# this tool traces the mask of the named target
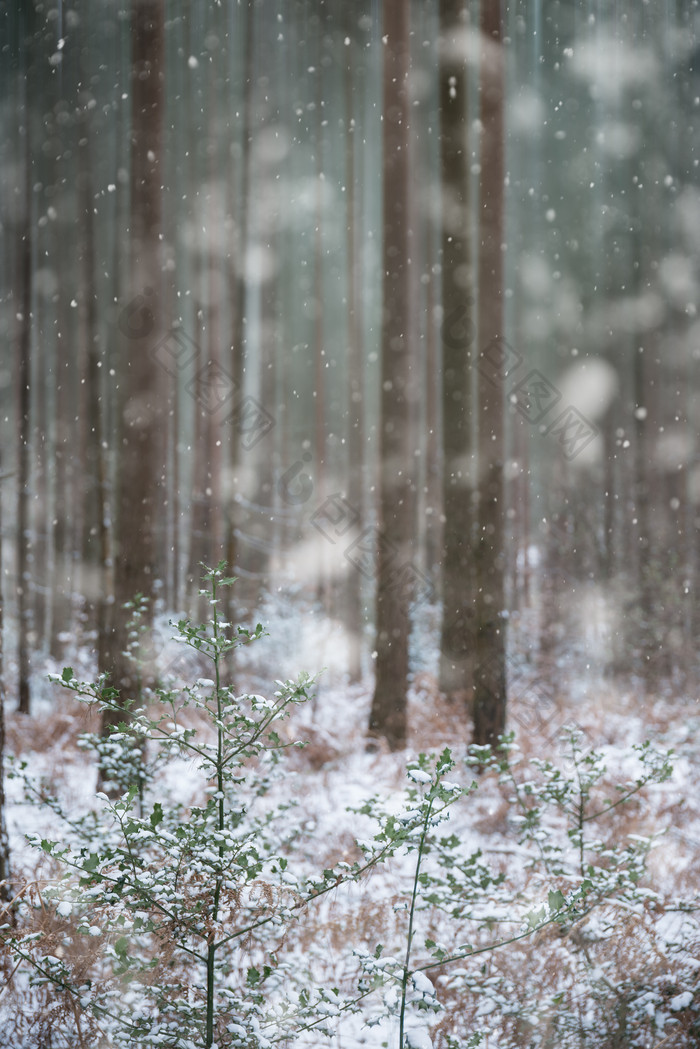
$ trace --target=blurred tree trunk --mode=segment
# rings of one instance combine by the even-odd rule
[[[81,314],[84,346],[80,440],[84,466],[82,481],[83,523],[79,591],[85,600],[87,627],[96,631],[99,667],[105,659],[106,631],[107,569],[109,546],[107,514],[107,469],[105,459],[100,370],[102,364],[98,331],[95,242],[89,99],[85,98],[83,104],[80,141],[78,147],[78,190],[83,242],[82,262],[83,300]]]
[[[253,122],[252,106],[253,84],[254,9],[250,6],[243,9],[242,16],[245,21],[245,35],[242,111],[239,160],[238,166],[240,187],[237,209],[232,200],[232,213],[236,214],[236,238],[231,262],[232,330],[229,363],[233,380],[238,384],[238,391],[242,390],[246,340],[247,281],[246,276],[250,190],[250,146]],[[225,495],[226,502],[225,529],[226,558],[229,570],[234,576],[240,567],[238,533],[243,518],[237,506],[242,487],[240,439],[236,428],[230,428],[229,444],[228,489]],[[243,578],[235,587],[225,588],[226,614],[230,622],[236,622],[237,612],[249,589]],[[229,667],[233,674],[233,653]]]
[[[190,573],[193,597],[189,607],[197,609],[196,618],[208,617],[210,609],[205,600],[198,597],[203,569],[201,565],[216,566],[224,555],[223,525],[221,492],[223,420],[233,407],[233,393],[228,372],[221,359],[221,298],[218,279],[218,262],[213,245],[208,244],[206,235],[199,252],[199,273],[197,279],[200,288],[196,342],[200,350],[200,365],[196,379],[198,388],[195,395],[195,468],[193,478],[192,546],[191,550]],[[205,229],[216,229],[215,205],[219,196],[213,191],[216,184],[216,140],[217,112],[213,67],[209,72],[205,105],[207,113],[206,137],[207,147],[206,165],[199,178],[209,187]]]
[[[515,429],[516,457],[519,467],[519,473],[514,483],[513,511],[515,516],[513,532],[515,539],[513,582],[514,601],[519,609],[527,609],[530,604],[530,579],[531,575],[530,556],[530,502],[529,433],[524,425],[517,425]]]
[[[266,61],[265,19],[252,25],[251,132],[246,230],[247,239],[242,258],[246,283],[244,323],[245,340],[242,370],[257,371],[259,378],[258,395],[236,416],[235,437],[240,443],[241,473],[249,480],[246,493],[252,504],[239,532],[246,545],[245,549],[239,549],[239,565],[248,576],[249,602],[255,608],[271,589],[275,544],[276,474],[275,433],[268,442],[262,439],[263,431],[255,429],[255,419],[269,417],[273,430],[276,419],[278,353],[281,340],[278,255],[281,229],[280,186],[276,163],[266,149],[267,137],[279,133],[280,113],[277,103],[277,70],[273,65],[271,75],[260,80],[267,88],[256,91],[255,69]],[[255,263],[256,256],[268,261],[260,270]]]
[[[19,321],[20,325],[17,380],[18,440],[17,506],[16,529],[18,648],[18,708],[21,713],[30,714],[30,649],[31,607],[29,588],[30,580],[29,568],[31,548],[30,523],[30,414],[32,279],[32,165],[29,106],[27,102],[25,121],[25,171],[25,215],[19,245],[20,296]]]
[[[463,0],[440,0],[439,84],[440,96],[440,160],[442,203],[441,262],[443,317],[442,330],[443,516],[442,584],[443,612],[440,646],[439,687],[449,698],[470,699],[473,685],[473,658],[474,642],[472,554],[473,518],[472,509],[471,352],[474,330],[472,317],[468,149],[466,77],[467,12]]]
[[[55,496],[52,525],[53,571],[51,582],[52,606],[52,622],[51,655],[57,659],[62,659],[65,632],[71,629],[73,624],[72,589],[73,560],[72,555],[73,537],[72,460],[74,417],[76,413],[69,410],[74,404],[71,382],[70,342],[66,339],[57,340],[55,361],[56,373],[56,387],[54,405],[55,450],[53,467]],[[60,331],[66,331],[69,326],[64,298],[62,295],[58,305],[58,326]]]
[[[504,437],[504,394],[502,373],[497,369],[480,380],[478,403],[478,462],[479,476],[478,531],[475,552],[476,618],[474,699],[474,742],[481,745],[495,742],[505,728],[506,712],[505,574]],[[480,99],[482,129],[479,189],[479,345],[482,352],[503,337],[504,143],[504,87],[503,30],[500,0],[481,0]]]
[[[200,594],[202,571],[202,564],[208,563],[207,541],[210,530],[211,501],[207,493],[210,489],[208,470],[208,456],[210,444],[210,422],[206,407],[207,354],[200,352],[192,393],[195,411],[193,445],[192,452],[194,465],[190,498],[191,508],[189,539],[189,555],[187,579],[188,586],[187,607],[196,620],[208,615],[206,599]],[[195,302],[195,313],[196,323],[195,342],[198,347],[204,346],[208,333],[203,323],[203,310],[200,297]],[[204,278],[201,270],[195,279],[201,283]]]
[[[314,372],[313,389],[314,405],[315,497],[319,503],[324,503],[328,489],[327,475],[329,450],[326,430],[327,386],[325,372],[327,360],[324,338],[324,232],[323,191],[324,187],[323,126],[324,111],[323,106],[321,70],[322,45],[317,32],[316,37],[316,105],[315,222],[313,255],[314,261],[314,297],[313,346]],[[320,543],[316,551],[316,600],[326,616],[333,616],[332,585],[329,562],[329,548],[327,543]]]
[[[223,444],[230,423],[225,423],[225,416],[232,409],[235,398],[229,375],[222,359],[223,331],[222,315],[224,308],[225,286],[214,241],[205,247],[204,261],[208,283],[207,331],[204,345],[208,346],[207,360],[216,372],[226,377],[222,388],[223,403],[221,409],[211,413],[208,422],[207,466],[209,511],[209,534],[206,549],[206,565],[214,567],[225,557],[224,532],[224,518],[222,500]],[[207,227],[213,230],[219,220],[220,198],[215,190],[218,174],[217,131],[220,119],[216,86],[217,73],[216,64],[212,61],[208,77],[208,125],[207,132],[208,146],[207,181],[211,187]]]
[[[129,613],[123,606],[137,595],[152,597],[155,553],[154,532],[162,502],[164,463],[161,444],[162,405],[161,374],[150,352],[160,324],[161,261],[160,256],[161,210],[161,169],[160,165],[163,105],[164,0],[132,0],[132,44],[131,94],[132,98],[131,167],[129,230],[131,283],[127,305],[119,321],[122,335],[117,414],[118,444],[114,544],[114,605],[110,652],[106,655],[113,685],[120,690],[121,702],[135,698],[139,688],[138,673],[127,654]]]
[[[371,736],[384,738],[392,750],[399,749],[406,743],[410,593],[405,586],[397,585],[398,569],[412,562],[411,536],[413,520],[412,457],[410,443],[412,378],[411,373],[410,301],[409,130],[410,108],[408,90],[410,55],[410,0],[386,0],[383,18],[384,57],[383,80],[383,221],[382,354],[380,408],[380,480],[376,567],[377,579],[375,687],[368,728]]]
[[[635,438],[633,466],[632,495],[637,531],[637,578],[636,583],[639,623],[639,634],[634,643],[639,654],[642,680],[647,688],[654,688],[658,683],[662,652],[663,625],[657,618],[657,605],[664,605],[657,591],[661,580],[659,552],[655,551],[655,539],[653,523],[654,495],[660,489],[660,478],[653,476],[653,454],[650,446],[648,416],[635,412],[634,425]],[[634,403],[637,407],[653,405],[653,383],[649,376],[644,354],[634,348],[633,371]],[[653,338],[649,334],[647,345],[648,350]]]
[[[347,435],[348,503],[359,516],[360,521],[364,520],[364,396],[362,326],[360,322],[361,298],[359,293],[360,279],[357,240],[359,186],[355,174],[355,103],[353,18],[349,6],[343,6],[344,28],[351,43],[346,49],[347,56],[344,85],[345,99],[345,165],[347,194],[346,227],[347,258],[348,340],[347,365],[348,372]],[[364,618],[362,597],[363,575],[350,566],[345,583],[345,622],[348,638],[348,667],[350,680],[354,682],[361,680]]]
[[[4,635],[2,549],[2,500],[0,497],[0,901],[7,903],[12,899],[12,892],[10,882],[10,853],[6,822],[4,782],[5,730],[5,688],[3,635]],[[0,486],[3,482],[1,448],[0,450]],[[3,917],[3,922],[7,919]]]
[[[169,458],[170,491],[169,495],[170,517],[170,558],[166,592],[166,607],[180,609],[183,598],[181,579],[181,537],[180,518],[182,504],[180,486],[180,438],[181,394],[178,382],[175,378],[171,387],[169,400],[167,453]],[[170,306],[175,311],[174,302]]]
[[[443,545],[443,461],[441,424],[442,381],[440,342],[440,335],[435,321],[439,287],[439,282],[433,271],[435,255],[433,240],[429,238],[425,269],[429,276],[426,292],[426,307],[428,319],[425,344],[426,348],[424,377],[426,402],[425,420],[426,432],[426,457],[424,514],[424,553],[426,574],[431,581],[435,581],[442,561]]]
[[[617,550],[617,532],[616,525],[618,516],[616,510],[618,495],[615,488],[615,414],[612,408],[606,415],[603,427],[604,456],[603,527],[604,542],[603,546],[602,577],[606,582],[610,582],[614,579],[617,568],[616,558]]]
[[[52,357],[55,350],[55,331],[51,322],[51,307],[37,295],[32,305],[32,323],[35,333],[35,352],[30,352],[30,366],[29,377],[30,399],[29,409],[31,422],[29,444],[30,450],[31,500],[29,514],[29,540],[28,544],[31,584],[29,593],[31,606],[27,613],[27,620],[31,624],[30,645],[32,654],[42,650],[47,636],[47,611],[51,607],[47,599],[48,561],[47,540],[49,513],[48,503],[50,490],[47,472],[50,460],[47,445],[48,429],[47,396],[45,374],[52,374]],[[49,169],[48,181],[56,177]]]
[[[660,539],[662,524],[658,510],[661,499],[662,479],[655,468],[654,450],[651,439],[651,419],[662,421],[663,403],[659,404],[655,392],[663,387],[658,368],[658,353],[654,353],[656,337],[653,332],[645,334],[644,347],[632,346],[632,384],[635,409],[633,426],[634,438],[634,456],[630,480],[633,521],[636,525],[636,571],[637,635],[631,643],[645,689],[656,688],[663,668],[666,647],[664,635],[670,624],[658,613],[665,603],[658,590],[662,579]],[[642,238],[641,231],[646,221],[634,197],[631,215],[633,257],[639,264],[633,268],[631,279],[632,289],[639,295],[643,295],[645,284],[643,276],[652,272],[654,254],[650,245],[659,240],[658,228],[654,225],[647,232],[648,242]],[[665,610],[665,619],[670,620],[669,610]]]

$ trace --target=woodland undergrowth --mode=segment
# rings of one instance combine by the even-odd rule
[[[22,781],[26,802],[52,815],[52,835],[28,834],[37,859],[31,871],[15,872],[13,901],[0,917],[0,1040],[19,1049],[127,1049],[267,1049],[272,1046],[373,1045],[399,1049],[642,1047],[700,1045],[700,932],[697,897],[663,893],[652,877],[649,858],[657,842],[645,816],[647,796],[672,775],[672,755],[644,743],[630,751],[631,775],[615,776],[577,728],[569,728],[550,758],[524,757],[512,733],[495,748],[445,748],[408,759],[403,789],[364,798],[344,815],[354,832],[336,841],[320,841],[294,788],[293,758],[305,745],[289,727],[292,713],[313,698],[314,678],[277,682],[272,696],[235,693],[227,669],[237,647],[261,642],[263,628],[234,627],[222,617],[222,588],[232,584],[221,565],[205,572],[202,595],[212,609],[207,624],[176,623],[176,642],[209,664],[209,675],[185,682],[166,672],[157,688],[144,684],[138,701],[126,709],[106,678],[84,683],[67,667],[54,681],[84,704],[122,715],[106,736],[87,731],[79,741],[100,768],[102,787],[89,811],[77,814],[48,781],[37,781],[27,760],[16,757],[10,774]],[[476,800],[487,784],[500,797],[501,848],[489,849],[475,832]],[[144,653],[144,604],[137,598],[132,605],[132,656],[138,665]],[[182,799],[177,784],[187,783],[191,797]]]

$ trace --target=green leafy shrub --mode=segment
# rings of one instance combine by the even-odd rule
[[[369,833],[355,842],[356,859],[314,866],[317,845],[287,790],[285,754],[300,744],[284,727],[290,712],[308,700],[314,681],[278,682],[274,696],[238,695],[224,682],[223,662],[236,647],[259,640],[263,628],[233,630],[219,615],[220,588],[231,583],[221,565],[205,574],[213,617],[205,627],[178,622],[178,642],[210,664],[212,676],[150,690],[126,713],[108,682],[80,683],[68,667],[57,680],[66,690],[121,717],[106,736],[85,736],[102,769],[105,790],[96,809],[78,817],[24,771],[27,797],[49,809],[64,828],[59,838],[28,836],[45,858],[48,876],[25,885],[16,904],[16,924],[2,926],[2,959],[14,999],[14,1019],[0,1012],[0,1033],[19,1049],[31,1046],[154,1049],[264,1049],[275,1044],[309,1046],[336,1032],[342,1020],[371,1027],[377,1044],[399,1049],[462,1049],[479,1044],[485,1029],[497,1029],[502,1046],[642,1045],[651,1028],[649,1009],[666,987],[683,1018],[670,1015],[669,1030],[691,1030],[693,996],[679,975],[673,984],[657,970],[645,979],[633,968],[619,981],[597,948],[601,929],[615,931],[632,918],[642,923],[661,899],[645,885],[650,838],[619,833],[614,819],[648,786],[670,776],[670,756],[638,747],[639,775],[623,784],[610,784],[602,757],[569,732],[567,761],[521,761],[512,735],[497,750],[470,748],[462,765],[448,749],[410,761],[401,797],[372,797],[349,812]],[[470,826],[475,767],[497,779],[505,800],[517,864],[498,864],[475,845]],[[333,897],[346,916],[375,900],[370,923],[358,922],[340,948],[348,962],[343,980],[324,979],[323,932],[331,919],[318,904]],[[540,966],[544,976],[523,995],[523,981]],[[132,654],[139,658],[137,613]]]
[[[62,998],[62,1020],[72,1012],[89,1017],[91,1038],[98,1032],[106,1045],[191,1049],[195,1046],[264,1046],[271,1044],[261,1028],[268,995],[278,992],[280,965],[277,951],[296,912],[344,880],[352,879],[377,859],[308,877],[290,873],[288,856],[299,830],[290,818],[291,803],[266,804],[266,796],[280,773],[279,761],[286,748],[301,744],[281,739],[282,724],[292,707],[308,701],[312,679],[281,683],[271,700],[258,695],[237,696],[222,680],[222,661],[235,647],[260,639],[263,628],[233,630],[219,617],[220,588],[231,583],[220,567],[206,572],[213,617],[207,627],[178,622],[178,640],[211,664],[212,676],[178,688],[158,688],[127,714],[120,706],[118,693],[103,680],[94,685],[77,680],[69,667],[55,680],[80,698],[124,717],[104,738],[92,734],[83,741],[95,751],[111,790],[124,789],[116,799],[98,792],[101,809],[75,820],[57,798],[26,780],[30,797],[51,809],[67,829],[64,841],[29,836],[62,873],[40,893],[28,891],[26,907],[50,908],[58,927],[6,938],[12,956],[27,964],[34,987],[50,984]],[[200,778],[200,804],[169,799],[167,783],[184,770]]]

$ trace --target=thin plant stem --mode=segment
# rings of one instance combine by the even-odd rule
[[[416,903],[417,899],[420,869],[426,837],[434,799],[431,796],[421,830],[418,848],[418,855],[415,868],[411,898],[405,955],[402,980],[401,1005],[399,1023],[399,1049],[403,1049],[404,1043],[404,1035],[407,987],[410,968],[410,960],[413,936]]]
[[[224,845],[222,837],[225,825],[224,790],[223,768],[224,764],[224,738],[223,715],[221,695],[219,634],[217,606],[216,602],[217,596],[216,576],[214,574],[212,579],[213,617],[213,632],[214,640],[211,657],[214,661],[217,714],[217,753],[216,768],[219,845],[218,849],[220,868],[217,872],[212,909],[212,921],[214,926],[218,920],[223,876]],[[214,1042],[215,979],[216,975],[215,960],[217,944],[213,929],[207,952],[206,1027],[205,1047],[209,1049]]]

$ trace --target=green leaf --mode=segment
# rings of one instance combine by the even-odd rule
[[[126,937],[122,936],[114,944],[114,949],[118,956],[122,959],[126,957],[129,942]]]
[[[62,681],[67,683],[71,681],[74,677],[74,670],[70,667],[64,667],[61,675]]]
[[[548,904],[550,912],[555,912],[561,910],[566,904],[565,898],[559,890],[554,890],[549,892],[548,897]]]
[[[87,872],[91,872],[95,871],[100,861],[100,856],[96,853],[91,853],[89,857],[83,864],[83,869]]]
[[[248,986],[252,988],[257,986],[260,981],[260,972],[254,967],[252,966],[248,968],[246,982]]]
[[[546,917],[545,908],[541,908],[537,910],[534,909],[526,913],[524,917],[529,929],[535,929]]]
[[[151,827],[155,830],[158,825],[163,821],[163,811],[160,802],[155,802],[150,818]]]

